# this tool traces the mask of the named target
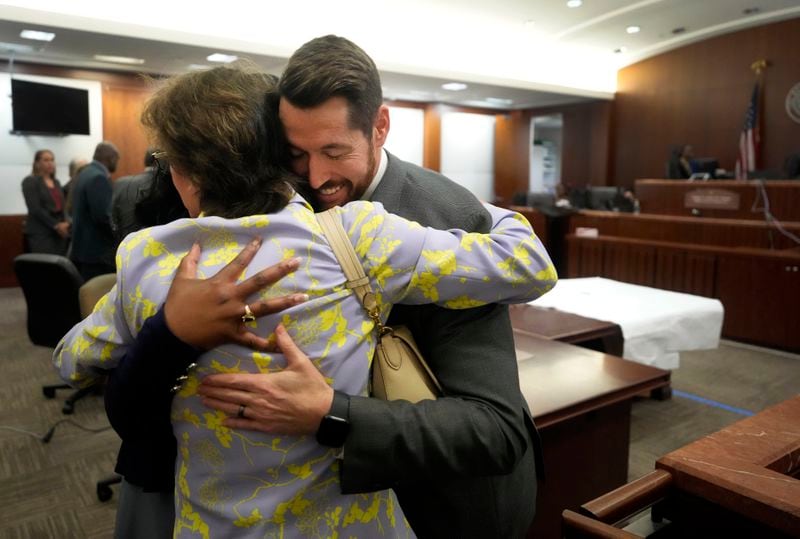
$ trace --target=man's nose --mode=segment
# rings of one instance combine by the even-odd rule
[[[324,185],[330,178],[330,172],[324,161],[321,157],[309,156],[307,163],[307,176],[309,184],[313,189],[318,189]]]

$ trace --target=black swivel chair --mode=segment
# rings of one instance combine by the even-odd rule
[[[32,344],[54,348],[65,334],[82,319],[79,301],[79,289],[85,282],[70,260],[62,256],[46,254],[32,253],[17,256],[14,260],[15,273],[26,300],[27,308],[27,331]],[[62,410],[63,414],[72,414],[76,402],[84,396],[97,390],[94,386],[74,391],[65,401]],[[67,383],[42,386],[43,395],[48,398],[54,398],[57,389],[71,389]]]

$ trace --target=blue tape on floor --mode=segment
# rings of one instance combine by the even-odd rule
[[[752,416],[756,414],[751,411],[731,406],[709,399],[696,395],[673,389],[672,394],[679,397],[684,398],[705,404],[741,415],[746,416]]]

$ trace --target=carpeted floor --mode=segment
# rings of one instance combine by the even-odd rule
[[[28,539],[51,538],[107,538],[112,536],[116,499],[103,503],[97,500],[94,483],[112,472],[119,441],[113,431],[88,432],[70,423],[61,423],[48,444],[19,430],[42,434],[58,421],[66,418],[60,413],[65,392],[60,392],[55,400],[47,400],[42,396],[41,385],[59,381],[50,361],[51,350],[29,344],[25,324],[25,304],[20,289],[0,289],[0,360],[4,366],[0,383],[0,427],[0,444],[0,538]],[[681,368],[673,372],[674,397],[668,401],[638,400],[633,405],[629,478],[634,479],[651,471],[658,457],[744,417],[795,395],[800,387],[800,356],[724,342],[717,350],[681,354]],[[86,428],[96,429],[108,426],[100,397],[90,396],[78,403],[70,420]]]

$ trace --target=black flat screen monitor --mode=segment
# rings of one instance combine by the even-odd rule
[[[699,158],[691,161],[690,163],[693,174],[708,174],[710,178],[715,178],[717,169],[719,168],[718,160],[714,158]]]
[[[76,134],[89,135],[89,99],[88,90],[32,82],[12,79],[12,134],[44,134],[57,135]]]

